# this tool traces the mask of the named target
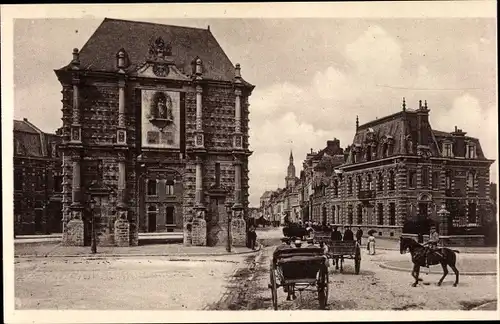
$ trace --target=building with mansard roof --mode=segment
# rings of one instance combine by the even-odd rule
[[[429,109],[426,102],[419,102],[417,109],[409,110],[403,100],[403,109],[393,114],[361,125],[356,119],[356,132],[351,145],[347,148],[347,162],[339,166],[333,174],[328,198],[330,202],[331,218],[335,223],[359,226],[365,229],[375,229],[379,236],[399,236],[402,232],[412,231],[411,226],[405,229],[403,227],[409,224],[417,224],[426,232],[431,224],[436,225],[441,235],[452,244],[482,244],[484,238],[481,234],[482,217],[488,213],[489,181],[489,168],[494,161],[485,157],[478,139],[467,136],[465,132],[455,127],[453,132],[433,131],[429,118]]]
[[[217,245],[226,243],[227,209],[232,209],[233,245],[244,245],[248,210],[248,157],[251,153],[248,142],[248,99],[254,87],[241,77],[239,64],[233,65],[209,29],[192,28],[106,18],[80,50],[74,49],[71,63],[55,71],[62,88],[62,109],[63,119],[61,152],[63,157],[63,243],[70,245],[86,245],[90,243],[92,219],[96,221],[98,245],[137,245],[139,232],[183,231],[185,245]]]
[[[58,233],[62,231],[61,225],[62,215],[61,201],[62,187],[61,158],[57,148],[61,138],[56,134],[45,133],[25,118],[21,120],[14,120],[13,131],[14,147],[14,171],[14,235],[21,235]]]

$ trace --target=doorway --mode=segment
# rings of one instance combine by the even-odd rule
[[[427,219],[428,215],[428,203],[426,202],[420,202],[418,205],[418,217],[421,219]]]
[[[150,206],[147,213],[148,215],[148,232],[156,232],[157,224],[157,210],[155,206]]]
[[[34,229],[35,233],[42,233],[43,229],[43,210],[41,209],[35,209],[34,220]]]

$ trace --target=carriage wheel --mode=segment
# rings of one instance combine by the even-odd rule
[[[274,267],[271,266],[270,273],[270,286],[272,297],[273,309],[276,310],[278,309],[277,298],[277,289],[276,276]]]
[[[361,254],[359,246],[358,246],[356,250],[355,257],[355,273],[356,275],[359,274],[360,270],[361,256]]]
[[[329,283],[328,269],[326,267],[322,267],[320,271],[319,277],[318,288],[318,295],[319,305],[320,309],[325,309],[328,301]]]

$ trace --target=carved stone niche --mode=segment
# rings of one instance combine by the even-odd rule
[[[153,96],[152,102],[150,108],[149,117],[149,121],[156,127],[162,130],[168,125],[173,123],[174,119],[173,112],[173,105],[172,100],[168,94],[160,91],[157,91]]]
[[[127,140],[126,135],[126,131],[124,130],[117,130],[117,144],[126,144]]]
[[[233,144],[235,148],[242,148],[242,142],[243,144],[242,135],[238,134],[235,134],[233,140]]]
[[[71,129],[71,141],[76,142],[81,142],[81,127],[79,126],[72,126]]]

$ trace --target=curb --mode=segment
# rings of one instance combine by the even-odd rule
[[[213,257],[222,256],[220,257],[229,256],[242,255],[256,253],[262,249],[260,244],[256,250],[246,251],[234,253],[224,253],[220,254],[210,253],[184,254],[160,254],[162,253],[144,254],[137,253],[131,254],[92,254],[70,255],[72,254],[64,255],[15,255],[14,258],[79,258],[92,258],[101,259],[108,258],[139,257]]]
[[[467,252],[461,251],[459,250],[461,255],[462,254],[497,254],[497,252],[495,251],[471,251]],[[376,247],[377,250],[394,251],[399,251],[399,249],[390,248]],[[459,249],[458,248],[449,247],[449,248],[457,250]]]
[[[481,310],[484,311],[483,307],[484,308],[485,308],[491,305],[495,305],[496,307],[494,308],[498,308],[497,303],[499,303],[495,300],[496,301],[491,301],[476,307],[470,310],[475,311]],[[496,309],[494,310],[487,310],[490,311],[496,311]]]
[[[497,275],[497,272],[460,272],[460,275],[477,276],[493,276]],[[385,269],[386,269],[403,272],[410,272],[413,270],[410,268],[406,268],[393,266],[387,265],[382,263],[378,266]],[[432,270],[428,273],[431,274],[443,274],[439,272],[433,272]],[[449,273],[452,274],[453,276],[453,273]]]

